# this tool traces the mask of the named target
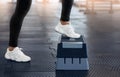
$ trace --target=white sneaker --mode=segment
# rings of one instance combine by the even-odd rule
[[[9,49],[7,49],[7,52],[5,54],[5,58],[9,60],[12,60],[18,62],[27,62],[31,60],[31,58],[23,53],[22,50],[22,48],[16,47],[13,51],[9,51]]]
[[[74,38],[79,38],[81,35],[77,33],[75,33],[74,28],[70,25],[72,24],[65,25],[63,26],[60,22],[55,28],[56,31],[67,36],[67,37]]]

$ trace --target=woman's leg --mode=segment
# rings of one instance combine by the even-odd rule
[[[72,26],[69,21],[70,21],[70,15],[73,4],[74,0],[62,0],[62,10],[61,15],[60,22],[55,28],[56,31],[67,36],[68,37],[75,38],[79,38],[80,36],[81,35],[75,32],[73,27]]]
[[[61,20],[60,18],[61,22],[61,23],[66,24],[64,23],[68,23],[70,19],[70,15],[73,4],[74,0],[62,0],[62,7]]]
[[[28,12],[30,8],[31,4],[32,1],[30,0],[17,0],[17,5],[14,13],[11,19],[10,24],[10,36],[9,43],[9,47],[17,47],[18,43],[18,39],[21,28],[24,18]]]
[[[23,53],[21,49],[18,47],[17,48],[19,34],[21,29],[22,23],[24,18],[28,12],[30,8],[31,4],[31,0],[17,0],[17,5],[15,11],[15,12],[12,17],[10,23],[10,35],[9,44],[9,48],[7,48],[7,52],[5,54],[5,59],[11,60],[19,62],[27,62],[31,60],[31,58]]]

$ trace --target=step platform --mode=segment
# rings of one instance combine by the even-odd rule
[[[57,59],[56,66],[56,70],[89,70],[88,58],[87,53],[87,49],[86,44],[84,40],[84,36],[82,36],[79,38],[70,38],[63,35],[62,35],[60,43],[58,44],[57,53]]]

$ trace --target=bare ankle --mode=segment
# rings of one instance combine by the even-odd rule
[[[60,21],[62,25],[68,25],[69,23],[69,21]]]
[[[9,51],[13,51],[15,47],[8,47]]]

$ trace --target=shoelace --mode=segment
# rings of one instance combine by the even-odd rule
[[[74,34],[75,33],[73,27],[71,25],[69,28],[68,26],[68,31],[69,33]]]
[[[19,54],[20,52],[23,56],[24,53],[22,52],[23,50],[23,48],[18,48]]]

